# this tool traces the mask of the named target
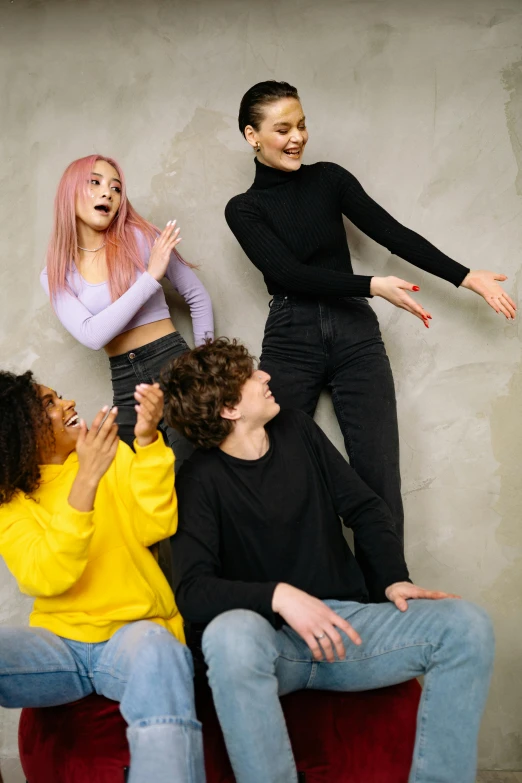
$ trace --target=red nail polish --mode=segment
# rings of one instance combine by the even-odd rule
[[[413,286],[412,290],[415,291],[419,291],[420,289],[420,287],[418,286]]]

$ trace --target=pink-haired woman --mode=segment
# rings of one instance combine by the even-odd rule
[[[166,277],[189,305],[196,346],[213,336],[213,317],[210,297],[191,266],[182,259],[176,248],[181,239],[175,220],[169,222],[162,232],[138,214],[127,198],[123,172],[114,159],[98,155],[92,155],[73,161],[66,169],[59,184],[55,202],[53,231],[47,254],[47,265],[41,275],[41,282],[61,323],[83,345],[94,350],[104,349],[109,357],[114,398],[113,404],[117,406],[120,438],[131,446],[136,419],[134,391],[137,383],[151,383],[158,378],[161,366],[189,348],[172,322],[160,280]],[[177,466],[191,453],[192,447],[181,435],[161,422],[160,428],[175,453]]]

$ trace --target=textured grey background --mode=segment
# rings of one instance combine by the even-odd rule
[[[1,185],[0,352],[2,367],[33,369],[41,380],[76,398],[81,414],[89,417],[110,398],[107,359],[76,344],[56,320],[37,282],[49,233],[53,195],[62,170],[72,159],[94,152],[116,156],[127,173],[130,197],[140,212],[160,225],[175,216],[182,227],[184,255],[200,265],[200,273],[214,300],[218,333],[241,337],[258,354],[268,299],[260,276],[243,255],[224,222],[223,207],[230,196],[249,187],[253,174],[252,154],[235,125],[239,98],[252,83],[267,78],[286,79],[299,87],[310,128],[307,161],[334,160],[352,170],[380,203],[464,264],[507,272],[509,292],[517,298],[522,234],[522,2],[513,0],[501,6],[492,0],[321,0],[194,0],[187,2],[160,0],[0,0],[1,115],[0,120]],[[432,329],[382,301],[375,302],[394,369],[398,395],[407,532],[407,553],[413,576],[420,584],[455,591],[488,607],[494,618],[498,640],[496,673],[481,736],[480,759],[482,768],[518,769],[522,768],[521,713],[521,596],[520,469],[522,453],[520,325],[505,322],[476,297],[415,270],[348,226],[357,272],[399,275],[422,286],[420,301],[433,313]],[[0,563],[0,622],[25,624],[30,605]],[[0,712],[0,758],[16,757],[16,714]],[[340,440],[328,399],[321,401],[318,419],[339,446]],[[174,321],[188,339],[191,335],[186,310],[173,298]]]

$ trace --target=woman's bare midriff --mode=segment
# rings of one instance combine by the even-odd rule
[[[177,332],[171,320],[167,318],[155,322],[140,326],[122,333],[116,337],[105,346],[105,350],[109,357],[113,357],[133,350],[141,347],[169,334]]]

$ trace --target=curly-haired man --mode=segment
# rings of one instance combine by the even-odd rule
[[[490,680],[494,643],[490,621],[482,609],[445,593],[426,590],[412,584],[388,508],[359,478],[310,417],[296,410],[281,411],[269,388],[270,375],[257,369],[244,345],[222,339],[197,348],[174,360],[164,371],[162,380],[166,393],[166,420],[199,447],[183,466],[178,477],[179,528],[172,540],[177,602],[186,620],[206,625],[202,645],[213,695],[237,783],[295,783],[297,775],[278,695],[305,688],[346,691],[377,688],[425,675],[410,783],[472,783],[475,779],[477,734]],[[339,518],[354,531],[355,539],[387,601],[371,604],[362,573],[343,536]]]

